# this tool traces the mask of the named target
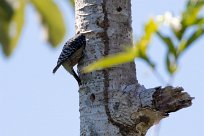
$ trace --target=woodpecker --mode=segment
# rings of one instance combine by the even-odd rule
[[[73,68],[79,61],[83,55],[83,51],[85,47],[86,43],[86,40],[85,35],[81,34],[78,34],[66,42],[58,59],[56,67],[53,69],[53,73],[55,73],[61,65],[72,75],[74,76],[74,77],[77,81],[80,87],[81,84],[81,81],[77,74],[76,73]]]

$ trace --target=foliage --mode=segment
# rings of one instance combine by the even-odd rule
[[[204,34],[204,17],[199,15],[204,4],[204,0],[189,0],[186,5],[186,9],[183,12],[180,18],[173,17],[169,12],[163,15],[157,16],[156,21],[152,19],[145,25],[144,34],[133,46],[134,47],[129,48],[123,52],[103,58],[95,62],[84,68],[84,72],[90,72],[92,71],[110,67],[115,65],[129,62],[134,60],[134,58],[138,58],[143,59],[155,72],[156,70],[155,64],[151,60],[147,53],[150,41],[153,34],[157,35],[158,37],[164,44],[163,44],[167,49],[166,58],[165,56],[166,66],[167,70],[170,76],[174,75],[178,67],[178,62],[180,57],[189,47],[193,45],[194,42]],[[165,34],[159,29],[163,24],[167,25],[171,33],[170,35]]]
[[[199,14],[204,5],[204,1],[200,0],[195,1],[189,0],[186,6],[186,10],[182,13],[181,19],[177,22],[180,24],[176,24],[172,25],[174,23],[170,22],[169,21],[169,25],[170,29],[173,34],[173,36],[169,36],[164,34],[160,31],[157,32],[157,35],[167,48],[166,59],[166,66],[168,71],[171,75],[175,73],[177,69],[180,56],[191,46],[192,46],[195,41],[199,38],[201,37],[204,32],[204,17],[199,16]],[[175,18],[172,20],[175,21]]]
[[[84,68],[84,72],[90,72],[92,71],[110,67],[121,64],[133,61],[136,58],[140,58],[146,63],[156,72],[156,67],[154,62],[150,58],[148,54],[148,50],[151,44],[150,44],[152,36],[156,35],[164,44],[163,44],[167,50],[165,58],[165,65],[168,72],[170,76],[173,76],[177,70],[179,64],[179,60],[182,54],[193,45],[194,42],[203,35],[204,31],[204,17],[200,15],[202,9],[204,4],[204,0],[188,0],[185,10],[182,12],[180,17],[175,17],[170,13],[168,12],[163,15],[157,16],[156,19],[150,19],[146,24],[144,29],[144,33],[139,40],[134,43],[132,47],[127,48],[122,52],[105,57],[95,62]],[[21,34],[24,24],[25,13],[25,9],[28,4],[32,4],[40,15],[43,26],[48,30],[48,40],[53,47],[56,47],[60,43],[64,36],[65,32],[65,26],[62,14],[54,1],[55,0],[42,0],[44,1],[36,0],[1,0],[0,3],[0,46],[2,46],[3,52],[6,56],[10,56],[14,50],[17,44]],[[171,33],[170,35],[164,34],[160,28],[163,25],[167,25]],[[74,0],[67,0],[71,4],[74,8]]]
[[[2,45],[2,48],[6,56],[9,56],[12,52],[15,47],[20,36],[21,31],[23,26],[24,20],[24,16],[25,2],[23,1],[19,1],[19,6],[12,7],[12,5],[11,5],[5,1],[1,1],[0,4],[0,16],[1,14],[0,23],[0,41]]]
[[[48,40],[53,46],[57,46],[60,43],[64,36],[65,32],[65,25],[63,19],[62,14],[55,3],[51,0],[41,0],[43,1],[35,0],[31,0],[31,2],[35,7],[40,14],[42,18],[42,22],[44,26],[48,28],[48,33],[49,35]]]
[[[72,6],[73,8],[75,5],[75,0],[68,0],[69,2]]]
[[[134,58],[138,57],[144,60],[148,64],[152,67],[154,67],[154,64],[152,63],[147,55],[147,49],[152,36],[157,30],[157,25],[153,19],[149,19],[151,20],[145,25],[145,32],[144,34],[139,41],[137,41],[133,47],[126,48],[124,52],[119,53],[112,55],[111,56],[102,58],[94,63],[93,63],[88,66],[84,68],[84,72],[90,72],[94,70],[97,70],[109,67],[120,64],[130,62],[134,60]]]
[[[65,25],[62,14],[57,6],[53,0],[41,0],[43,1],[37,0],[7,0],[1,0],[0,3],[0,17],[1,15],[0,22],[0,45],[2,46],[3,52],[6,56],[10,56],[11,54],[14,50],[16,46],[21,35],[22,30],[23,30],[25,14],[25,9],[28,4],[32,4],[36,9],[40,15],[42,19],[42,24],[47,28],[48,32],[48,40],[53,47],[55,47],[61,42],[64,37],[66,29],[65,30]]]

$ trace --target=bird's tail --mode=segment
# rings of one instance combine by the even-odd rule
[[[53,70],[53,74],[57,71],[60,66],[61,65],[57,65]]]

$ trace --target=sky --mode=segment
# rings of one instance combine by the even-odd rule
[[[74,16],[73,12],[65,0],[56,0],[60,8],[64,15],[67,26],[67,32],[66,37],[59,47],[55,49],[51,48],[47,42],[42,37],[42,27],[37,19],[35,10],[31,5],[26,8],[26,20],[22,35],[15,51],[10,58],[5,58],[0,50],[0,136],[79,136],[79,110],[78,85],[74,78],[68,74],[62,67],[54,76],[52,72],[62,48],[64,42],[74,35]],[[204,83],[203,79],[204,73],[204,61],[203,63],[204,53],[203,38],[201,38],[181,57],[179,70],[175,77],[173,86],[182,86],[191,96],[195,97],[192,106],[170,114],[170,116],[162,121],[160,129],[160,136],[191,136],[195,135],[199,136],[204,135],[204,109],[202,105],[204,105]],[[184,4],[186,0],[156,0],[152,1],[146,0],[132,0],[133,34],[136,38],[142,34],[144,23],[151,17],[169,11],[177,15],[184,9]],[[147,65],[140,60],[136,60],[137,76],[139,82],[149,88],[162,85],[147,66]],[[163,58],[166,51],[161,42],[155,37],[152,42],[149,52],[152,58],[159,66],[159,72],[166,78],[167,74],[163,66]],[[151,136],[151,130],[147,135]]]

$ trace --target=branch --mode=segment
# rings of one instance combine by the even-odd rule
[[[168,86],[164,88],[155,88],[156,91],[155,92],[153,95],[153,105],[155,108],[155,109],[164,113],[168,113],[177,111],[183,108],[184,108],[188,107],[192,105],[192,101],[194,98],[190,96],[187,92],[184,92],[184,89],[181,87],[176,87]]]
[[[119,92],[112,92],[110,96],[113,100],[108,102],[113,104],[112,107],[109,105],[111,116],[114,121],[122,125],[119,127],[121,127],[125,128],[122,130],[129,130],[128,133],[124,132],[125,134],[123,135],[131,135],[130,132],[132,133],[136,133],[138,136],[145,135],[148,129],[156,123],[158,123],[161,119],[166,118],[169,114],[170,112],[174,112],[192,105],[192,101],[194,98],[189,96],[189,94],[183,91],[185,90],[181,87],[176,87],[168,86],[163,88],[159,87],[149,89],[145,89],[143,86],[139,86],[129,85],[129,86],[123,88],[123,93]]]

